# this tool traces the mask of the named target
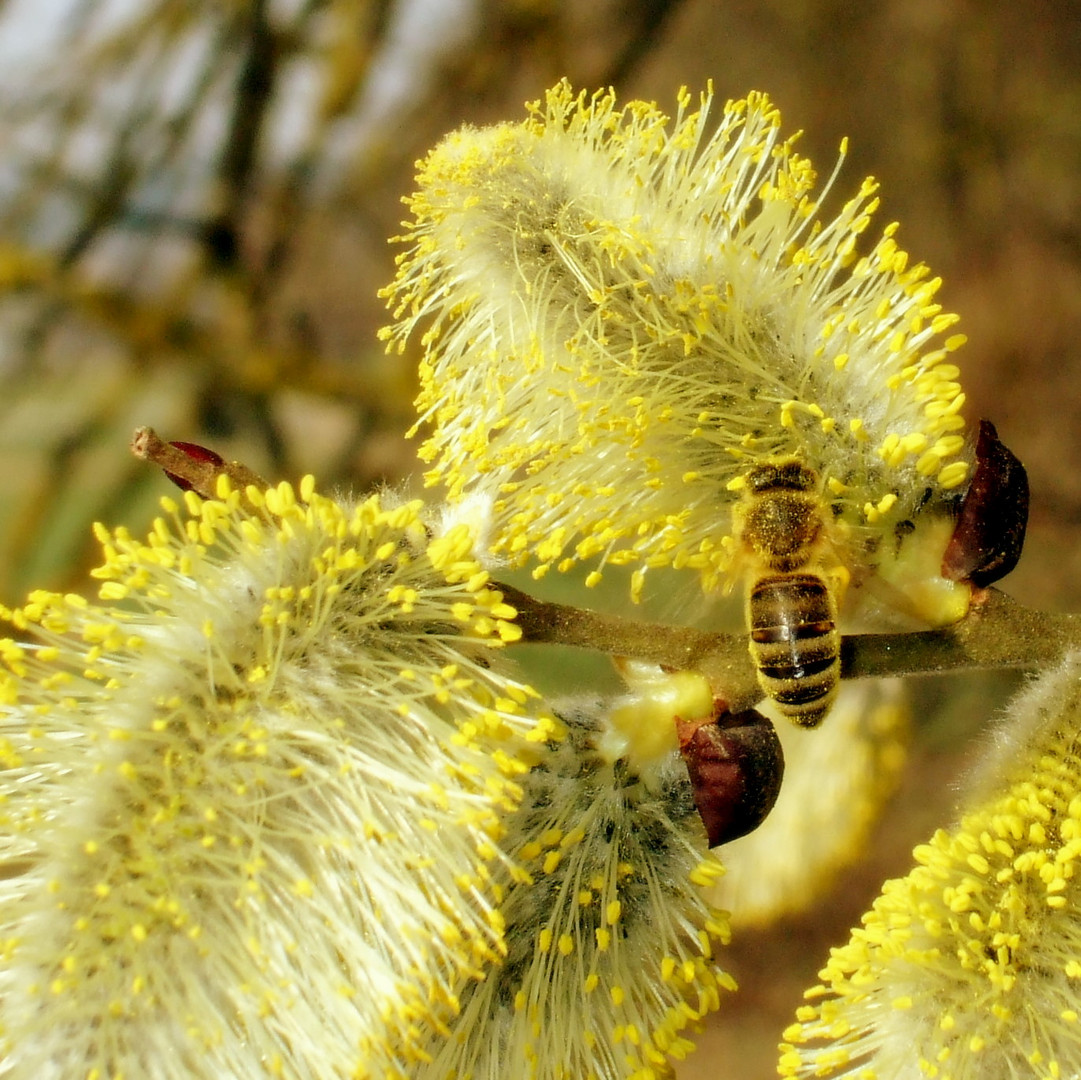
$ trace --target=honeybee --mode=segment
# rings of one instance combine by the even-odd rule
[[[817,726],[829,710],[839,686],[841,637],[836,627],[837,603],[833,586],[845,579],[840,568],[827,579],[822,558],[827,544],[827,522],[819,495],[817,473],[796,459],[787,459],[754,467],[745,477],[744,497],[735,514],[736,532],[752,571],[748,578],[746,607],[750,648],[762,690],[792,722],[805,727]]]

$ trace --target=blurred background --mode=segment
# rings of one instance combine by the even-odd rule
[[[126,452],[132,428],[148,423],[165,436],[206,444],[274,479],[315,472],[324,490],[402,481],[415,471],[414,445],[405,439],[415,386],[411,358],[386,357],[374,334],[386,318],[376,291],[393,276],[393,248],[417,157],[459,124],[523,118],[522,105],[564,75],[578,88],[605,86],[673,108],[677,88],[712,83],[720,100],[764,89],[779,103],[787,130],[806,129],[802,149],[828,176],[842,135],[852,140],[838,191],[854,191],[866,173],[882,181],[880,224],[900,220],[899,244],[945,279],[941,302],[960,314],[970,343],[960,353],[969,419],[988,418],[1028,467],[1033,495],[1027,554],[1004,587],[1023,602],[1053,610],[1081,609],[1081,3],[1065,0],[1008,5],[991,0],[887,0],[873,5],[827,0],[103,0],[0,0],[0,602],[16,603],[30,587],[76,588],[95,559],[88,523],[145,525],[167,484]],[[949,818],[971,738],[1017,678],[1002,674],[921,681],[914,689],[920,724],[908,771],[865,858],[804,913],[736,938],[728,964],[741,983],[678,1076],[760,1079],[775,1075],[775,1045],[832,944],[843,941],[886,877],[907,871],[912,846]]]

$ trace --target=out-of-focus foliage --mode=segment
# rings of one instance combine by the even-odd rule
[[[53,5],[13,4],[0,19],[0,293],[0,458],[0,595],[17,598],[29,585],[63,584],[81,564],[88,519],[141,516],[158,481],[122,451],[133,426],[144,421],[183,438],[208,441],[277,476],[315,469],[324,482],[363,485],[409,473],[412,450],[403,440],[413,394],[410,366],[385,358],[373,335],[382,313],[375,291],[392,273],[386,237],[397,228],[399,194],[409,189],[411,162],[444,130],[460,122],[468,100],[500,99],[501,73],[523,49],[548,58],[538,69],[545,79],[584,22],[608,33],[601,63],[617,76],[673,4],[603,5],[589,16],[564,12],[558,4],[464,0],[235,0],[229,3],[181,0],[58,0]]]

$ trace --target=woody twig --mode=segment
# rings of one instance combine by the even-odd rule
[[[217,498],[217,479],[224,474],[235,489],[244,492],[249,485],[265,491],[270,485],[263,478],[238,461],[228,462],[212,451],[189,443],[164,442],[151,427],[141,427],[136,429],[131,442],[132,453],[139,458],[160,466],[180,488],[192,490],[204,498]]]

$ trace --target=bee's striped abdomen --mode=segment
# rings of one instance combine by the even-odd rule
[[[801,726],[816,726],[828,711],[838,687],[840,668],[840,636],[836,629],[835,604],[825,581],[815,573],[796,572],[759,578],[751,587],[748,599],[748,618],[750,629],[750,647],[763,691],[774,700],[785,715]]]

